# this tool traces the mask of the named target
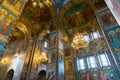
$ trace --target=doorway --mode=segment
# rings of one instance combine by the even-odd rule
[[[42,70],[41,72],[40,70],[37,80],[46,80],[46,71]]]
[[[12,80],[14,74],[14,70],[12,69],[8,71],[6,75],[4,80]]]

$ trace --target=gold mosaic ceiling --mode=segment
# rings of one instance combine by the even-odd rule
[[[22,38],[23,38],[22,36],[24,33],[24,31],[20,31],[16,31],[16,28],[18,28],[18,30],[21,30],[18,27],[16,27],[19,22],[20,22],[25,25],[28,30],[30,34],[34,34],[40,32],[41,32],[46,29],[49,29],[51,31],[55,30],[57,25],[60,29],[66,30],[64,29],[67,28],[72,28],[72,29],[77,27],[79,28],[84,25],[88,23],[92,20],[93,20],[94,16],[94,12],[90,4],[89,0],[72,0],[70,1],[66,4],[60,9],[59,15],[57,15],[55,6],[54,5],[52,2],[52,0],[43,0],[43,4],[42,6],[38,5],[33,7],[33,2],[30,0],[26,5],[21,16],[17,22],[14,29],[13,28],[12,37],[13,35],[16,39],[16,36],[18,36]],[[14,34],[17,33],[17,35]],[[22,34],[20,33],[23,32]]]

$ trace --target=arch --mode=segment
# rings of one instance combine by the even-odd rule
[[[10,69],[7,73],[4,80],[12,80],[12,79],[14,75],[14,70],[12,69]]]
[[[38,76],[37,80],[46,80],[46,71],[45,70],[41,70],[38,75]]]
[[[29,31],[29,30],[26,25],[25,25],[22,23],[18,23],[17,25],[16,23],[16,28],[17,28],[24,33],[25,36],[27,36],[31,34]]]
[[[77,4],[82,3],[89,5],[89,7],[91,7],[90,3],[87,1],[83,1],[79,0],[81,1],[70,1],[65,5],[64,5],[60,11],[61,17],[63,18],[65,16],[63,16],[67,10],[68,10],[73,6]]]

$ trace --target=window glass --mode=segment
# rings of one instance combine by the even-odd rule
[[[83,37],[85,41],[89,42],[90,40],[89,35],[84,35]]]
[[[47,42],[44,42],[44,47],[47,48]]]
[[[100,35],[98,31],[96,31],[92,33],[92,39],[96,39],[100,38]]]
[[[97,66],[96,60],[94,56],[91,56],[87,58],[88,68],[96,68]]]
[[[110,62],[108,58],[107,54],[103,53],[105,54],[100,54],[98,58],[99,58],[99,60],[101,67],[105,66],[109,66],[110,64]]]
[[[77,60],[77,65],[78,70],[79,72],[80,68],[79,60]]]
[[[85,66],[84,59],[80,59],[79,62],[80,66],[80,70],[84,70],[85,68]]]
[[[82,59],[78,59],[77,61],[78,71],[81,70],[85,70],[85,65],[83,57]]]

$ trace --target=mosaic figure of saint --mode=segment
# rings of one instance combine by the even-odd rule
[[[119,46],[119,41],[117,37],[117,33],[115,31],[111,30],[109,33],[110,35],[111,45],[112,43],[114,48],[118,48]]]
[[[4,9],[0,8],[0,26],[2,26],[2,24],[3,24],[7,14],[9,13]]]
[[[113,13],[113,14],[120,25],[120,0],[105,0],[109,7]]]
[[[11,29],[10,28],[13,24],[14,20],[14,16],[13,15],[9,15],[8,19],[7,17],[2,27],[2,31],[4,35],[8,33],[7,32]]]
[[[118,0],[111,0],[113,6],[113,10],[117,18],[120,20],[120,1]]]

